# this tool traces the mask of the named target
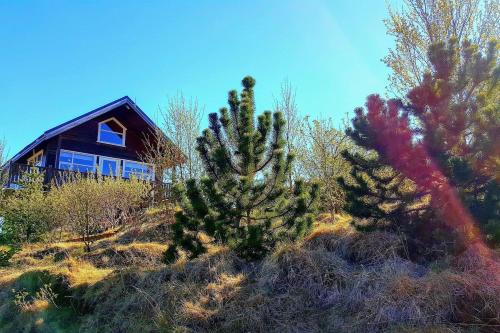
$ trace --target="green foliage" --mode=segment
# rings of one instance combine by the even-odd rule
[[[0,245],[0,267],[4,267],[9,265],[9,261],[16,252],[20,250],[20,247],[13,246],[7,245]]]
[[[166,261],[170,262],[177,257],[179,248],[185,249],[191,259],[207,251],[207,243],[216,242],[226,244],[233,248],[242,256],[251,259],[258,258],[267,253],[280,239],[300,237],[308,231],[312,224],[314,203],[319,194],[318,184],[307,184],[302,181],[296,181],[292,191],[286,184],[286,176],[291,167],[294,155],[284,153],[285,143],[283,136],[285,122],[281,113],[266,111],[254,119],[255,108],[254,91],[255,79],[246,76],[242,82],[244,88],[239,98],[236,91],[230,91],[228,100],[229,108],[220,108],[220,115],[213,113],[209,115],[209,126],[198,139],[197,149],[204,163],[207,176],[198,181],[190,180],[176,187],[176,191],[183,210],[177,214],[174,226],[174,244],[170,246],[166,254]]]
[[[92,242],[91,236],[106,229],[116,226],[121,223],[127,223],[132,214],[140,207],[150,190],[149,183],[135,179],[127,180],[119,178],[107,177],[103,178],[77,175],[76,178],[58,187],[54,187],[48,195],[54,208],[53,217],[58,227],[80,235],[85,244],[88,251]]]
[[[1,229],[1,233],[5,241],[10,242],[30,242],[40,240],[43,235],[52,228],[52,223],[51,215],[52,209],[50,202],[47,197],[43,182],[43,174],[33,174],[26,173],[22,177],[19,183],[21,189],[14,191],[8,195],[6,193],[2,201],[0,209],[0,215],[4,220]]]
[[[478,48],[465,40],[460,49],[454,39],[446,43],[436,43],[429,48],[428,60],[433,70],[425,74],[420,84],[412,89],[407,95],[408,103],[393,100],[386,103],[376,96],[369,96],[367,104],[368,113],[359,108],[347,134],[360,146],[370,152],[376,152],[376,158],[370,159],[346,152],[345,156],[353,166],[354,185],[341,181],[348,192],[349,202],[347,209],[354,215],[360,217],[370,216],[387,220],[396,228],[408,231],[408,236],[414,238],[425,237],[439,225],[460,225],[459,217],[450,210],[447,196],[458,194],[462,206],[466,208],[483,228],[489,241],[495,246],[500,222],[500,209],[498,176],[500,169],[500,153],[497,142],[500,128],[500,90],[498,79],[500,71],[496,63],[498,48],[493,41],[485,54],[478,53]],[[381,177],[376,174],[381,169],[391,170],[387,177]],[[395,209],[387,211],[383,207],[391,203]],[[427,226],[416,234],[414,226]],[[409,191],[400,192],[404,183]]]
[[[426,192],[417,190],[414,183],[382,162],[375,154],[352,153],[344,150],[343,156],[352,166],[350,177],[339,177],[339,183],[346,192],[346,202],[344,209],[352,216],[363,219],[362,224],[355,218],[354,223],[358,229],[367,231],[377,229],[397,231],[402,231],[409,234],[413,233],[418,225],[417,220],[422,218],[422,212],[426,210],[425,198]],[[346,132],[356,140],[355,130],[351,129]]]
[[[454,39],[447,43],[439,43],[432,45],[429,50],[429,59],[433,67],[433,72],[425,75],[421,85],[411,90],[408,95],[411,104],[410,115],[420,123],[418,130],[429,153],[440,169],[458,193],[462,202],[479,224],[491,245],[499,246],[498,233],[500,226],[500,153],[498,142],[500,131],[500,86],[499,81],[500,69],[497,64],[498,54],[498,44],[494,41],[489,44],[485,52],[478,52],[478,46],[466,41],[459,47]]]

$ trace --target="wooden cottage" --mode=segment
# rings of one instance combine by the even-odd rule
[[[7,187],[14,187],[22,172],[37,170],[45,172],[47,181],[51,180],[55,175],[64,172],[97,173],[107,176],[129,178],[133,176],[152,181],[160,179],[153,165],[141,161],[141,157],[145,155],[146,146],[145,141],[146,136],[157,131],[157,126],[129,97],[125,96],[46,131],[14,156],[5,164],[3,171],[7,176]]]

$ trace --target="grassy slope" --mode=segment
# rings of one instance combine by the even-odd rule
[[[380,331],[435,332],[495,330],[494,324],[499,324],[500,288],[486,268],[469,268],[475,259],[472,255],[427,267],[419,266],[405,259],[404,248],[399,238],[387,233],[360,234],[352,230],[344,218],[333,224],[327,220],[317,225],[313,233],[302,242],[283,245],[261,263],[246,263],[236,257],[227,248],[215,247],[204,257],[188,262],[182,259],[168,268],[161,264],[161,256],[166,247],[157,231],[162,229],[154,225],[140,233],[123,232],[95,243],[91,253],[84,253],[82,243],[35,244],[25,247],[12,258],[10,267],[0,269],[0,332],[288,332],[375,332]]]

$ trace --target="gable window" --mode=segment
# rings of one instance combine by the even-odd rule
[[[61,150],[59,157],[59,169],[66,170],[76,171],[81,172],[95,172],[96,159],[94,155],[64,150]]]
[[[123,178],[128,178],[135,177],[139,179],[148,180],[154,180],[154,170],[153,166],[148,164],[132,161],[124,161],[123,172]]]
[[[117,119],[113,117],[103,121],[98,124],[98,136],[97,141],[101,143],[111,144],[112,145],[125,146],[126,129]]]

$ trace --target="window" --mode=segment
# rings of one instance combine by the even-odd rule
[[[43,150],[40,150],[29,158],[28,157],[27,163],[28,165],[35,166],[43,166]]]
[[[98,137],[97,141],[103,143],[121,146],[125,146],[126,128],[115,118],[111,118],[106,120],[99,123],[98,128]]]
[[[105,156],[99,156],[99,172],[105,176],[110,176],[127,178],[135,177],[139,179],[153,181],[155,176],[154,172],[154,168],[152,165],[135,161],[124,160]],[[97,156],[90,154],[83,153],[65,150],[61,150],[59,156],[59,169],[82,172],[96,172],[97,160]],[[121,166],[123,160],[123,167]]]
[[[131,161],[124,161],[123,174],[123,178],[129,178],[133,176],[140,179],[149,180],[154,180],[154,170],[153,166],[149,165],[149,164]]]
[[[119,176],[119,172],[120,160],[112,158],[101,156],[99,161],[101,174],[107,176]]]
[[[76,171],[81,172],[95,172],[95,166],[96,164],[94,155],[87,154],[69,151],[61,150],[59,157],[59,169],[66,170]]]

